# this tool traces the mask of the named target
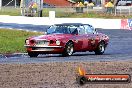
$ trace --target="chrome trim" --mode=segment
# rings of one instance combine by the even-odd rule
[[[55,49],[49,49],[51,50],[47,49],[41,49],[43,50],[39,49],[41,50],[30,50],[33,51],[37,51],[41,52],[46,51],[53,51]]]
[[[36,46],[43,46],[41,45],[45,46],[48,46],[49,45],[49,41],[37,41],[36,44]]]
[[[24,45],[25,47],[38,48],[62,48],[64,46],[36,46]]]
[[[48,41],[50,40],[44,39],[34,39],[37,41]]]

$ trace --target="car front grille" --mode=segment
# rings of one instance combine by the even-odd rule
[[[49,41],[45,40],[43,40],[39,41],[41,40],[37,41],[36,45],[39,46],[48,46],[49,45]]]

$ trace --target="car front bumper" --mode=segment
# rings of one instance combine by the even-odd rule
[[[33,52],[46,53],[62,53],[64,49],[64,47],[62,46],[36,46],[24,45],[26,48],[28,53],[29,52]]]

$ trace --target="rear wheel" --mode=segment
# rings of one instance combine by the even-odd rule
[[[36,57],[40,54],[33,52],[28,52],[28,55],[31,57]]]
[[[104,53],[105,49],[105,43],[104,42],[100,42],[96,50],[95,49],[95,54],[98,55],[102,55]]]
[[[73,54],[74,50],[73,43],[72,42],[68,42],[65,47],[64,51],[62,55],[65,56],[69,56]]]

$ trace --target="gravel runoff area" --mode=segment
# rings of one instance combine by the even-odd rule
[[[124,84],[86,84],[82,86],[78,85],[76,81],[76,76],[78,73],[77,69],[80,65],[81,66],[86,69],[86,72],[90,74],[130,74],[132,77],[132,61],[110,61],[105,61],[99,62],[101,61],[94,62],[90,61],[92,62],[57,62],[43,63],[39,63],[21,64],[0,64],[0,88],[81,88],[79,87],[84,88],[132,88],[132,83]]]
[[[90,55],[88,54],[82,54],[84,55],[78,54],[74,55],[70,58],[64,58],[67,60],[73,60],[77,61],[79,59],[83,59],[83,61],[81,62],[44,62],[46,58],[44,57],[36,58],[30,58],[30,59],[25,57],[19,58],[21,57],[15,58],[3,58],[3,55],[1,55],[2,59],[0,59],[1,62],[4,62],[4,64],[0,63],[0,88],[132,88],[132,82],[128,84],[88,84],[81,86],[77,84],[76,79],[76,74],[78,73],[77,69],[79,66],[83,66],[89,74],[130,74],[132,77],[132,60],[131,56],[132,48],[131,50],[132,44],[132,31],[124,30],[98,30],[101,32],[109,35],[110,37],[110,42],[109,46],[106,51],[106,55],[100,56],[99,57]],[[52,57],[47,58],[47,59],[51,60],[55,60],[59,59],[64,60],[60,57],[50,56]],[[40,28],[37,27],[32,30],[38,29],[43,32],[42,27]],[[92,59],[97,60],[95,61],[86,61],[90,59]],[[31,61],[31,63],[25,64],[27,63],[23,64],[22,62],[28,62]],[[31,25],[27,25],[29,29],[32,29]],[[41,63],[34,63],[34,61],[41,61]],[[13,62],[17,62],[15,63],[7,63],[11,61]],[[106,60],[113,60],[111,61],[104,61]],[[24,25],[23,24],[22,28],[26,26]],[[130,59],[129,60],[129,61],[126,60]],[[98,60],[100,60],[100,61],[96,61]]]

